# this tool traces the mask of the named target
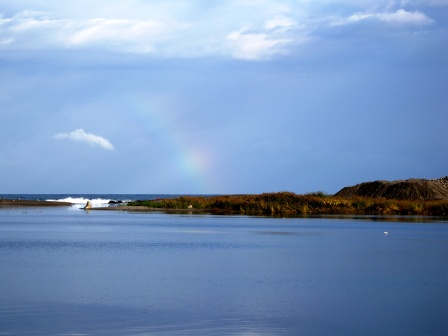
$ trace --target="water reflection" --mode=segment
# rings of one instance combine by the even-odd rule
[[[161,335],[283,335],[288,334],[287,328],[268,320],[254,320],[249,315],[242,318],[221,316],[217,316],[213,319],[197,316],[185,311],[140,310],[134,309],[95,305],[85,305],[49,302],[0,302],[0,313],[2,317],[2,334],[29,335]]]
[[[28,335],[341,335],[448,335],[448,323],[443,315],[448,309],[448,262],[448,231],[446,225],[429,221],[421,224],[413,222],[372,221],[367,219],[301,218],[276,219],[235,216],[180,215],[91,212],[47,209],[38,214],[0,212],[0,332],[5,334]]]

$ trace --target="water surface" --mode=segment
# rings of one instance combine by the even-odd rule
[[[448,335],[448,235],[447,222],[428,219],[422,222],[341,218],[271,218],[236,216],[180,215],[156,213],[132,213],[112,211],[84,211],[70,208],[0,208],[0,334],[19,335]]]

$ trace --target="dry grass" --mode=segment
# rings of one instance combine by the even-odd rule
[[[137,206],[147,206],[152,208],[169,209],[187,209],[191,207],[195,209],[206,209],[215,213],[224,214],[253,214],[290,216],[308,214],[370,214],[393,215],[409,215],[448,216],[448,200],[442,201],[411,201],[380,199],[364,197],[345,198],[326,195],[320,192],[311,194],[300,195],[289,192],[278,192],[276,193],[265,193],[257,195],[228,195],[207,197],[199,196],[184,196],[170,199],[148,200],[132,202],[128,205]]]

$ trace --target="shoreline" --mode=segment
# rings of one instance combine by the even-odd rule
[[[26,207],[30,206],[33,207],[38,206],[36,207],[43,206],[72,206],[73,204],[69,202],[51,201],[30,200],[10,199],[0,199],[0,207]]]
[[[191,213],[212,213],[212,209],[186,209],[178,208],[180,209],[166,208],[157,208],[145,206],[137,206],[117,205],[101,207],[95,207],[85,208],[84,206],[80,205],[79,209],[88,211],[92,210],[119,211],[126,211],[149,212],[168,212]],[[19,207],[68,207],[75,206],[76,203],[57,201],[31,200],[11,199],[0,199],[0,208]]]
[[[0,208],[49,207],[68,207],[79,206],[79,210],[94,211],[122,211],[147,213],[154,212],[177,214],[239,215],[284,217],[333,215],[406,216],[448,217],[448,201],[423,201],[419,202],[368,198],[358,197],[348,198],[320,195],[297,195],[287,192],[256,195],[202,197],[192,196],[142,201],[133,201],[126,204],[85,207],[89,204],[83,204],[61,201],[10,199],[0,199]]]
[[[135,206],[119,205],[117,206],[102,207],[80,208],[88,211],[92,210],[119,211],[126,211],[149,212],[168,212],[175,213],[173,212],[186,213],[213,213],[212,209],[201,209],[187,208],[189,209],[181,208],[159,208],[144,206]]]

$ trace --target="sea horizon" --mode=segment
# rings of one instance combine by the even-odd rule
[[[174,198],[182,196],[215,196],[219,194],[167,194],[155,193],[153,194],[149,193],[143,194],[133,193],[13,193],[8,194],[0,194],[0,199],[28,200],[39,201],[45,201],[66,202],[74,204],[84,204],[88,201],[97,205],[115,203],[124,203],[139,200],[149,200],[161,198]]]

